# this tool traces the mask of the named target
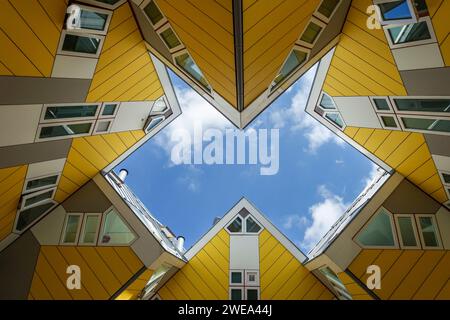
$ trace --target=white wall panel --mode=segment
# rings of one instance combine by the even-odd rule
[[[42,108],[42,105],[7,105],[5,106],[0,106],[0,147],[5,146],[30,143],[34,142],[37,129]]]
[[[332,97],[343,118],[347,126],[363,127],[372,128],[382,128],[375,111],[370,101],[369,97]]]

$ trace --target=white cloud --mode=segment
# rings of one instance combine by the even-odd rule
[[[368,176],[362,180],[363,184],[365,185],[363,191],[361,192],[364,192],[367,188],[371,186],[376,179],[382,175],[383,175],[384,171],[384,170],[374,163],[372,163],[371,171],[370,172]]]
[[[304,111],[305,110],[309,95],[316,71],[316,67],[312,67],[300,80],[299,83],[291,87],[290,90],[296,90],[295,93],[290,102],[290,106],[284,109],[272,111],[269,117],[273,125],[278,128],[282,128],[289,125],[292,132],[300,132],[308,140],[308,145],[307,152],[314,153],[323,145],[330,142],[333,142],[340,145],[344,145],[344,141]]]
[[[318,186],[318,192],[322,199],[323,200],[313,205],[309,209],[309,214],[310,218],[308,219],[309,225],[305,232],[301,246],[308,252],[325,234],[337,220],[343,214],[350,204],[344,202],[343,198],[330,192],[324,185]]]
[[[345,164],[344,163],[344,161],[342,160],[335,160],[335,163],[339,165]]]
[[[294,227],[300,228],[305,225],[307,224],[308,220],[306,217],[297,215],[290,215],[286,217],[284,223],[283,222],[283,227],[288,230],[292,229]]]
[[[192,165],[190,165],[186,167],[186,171],[177,179],[177,183],[181,184],[182,185],[192,192],[197,192],[200,190],[201,184],[201,176],[205,173],[200,169]]]

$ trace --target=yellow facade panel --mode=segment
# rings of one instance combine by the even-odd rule
[[[48,261],[43,254],[39,254],[39,255],[35,269],[35,277],[37,274],[43,282],[45,286],[52,295],[54,299],[63,300],[71,300],[72,298],[69,293],[66,285],[60,281],[52,266],[50,265],[52,261]]]
[[[62,30],[64,22],[65,18],[65,14],[68,3],[68,0],[39,0],[39,4],[41,5],[48,15],[58,30]]]
[[[381,254],[382,250],[376,249],[371,249],[369,250],[362,250],[358,255],[352,262],[348,268],[356,277],[360,278],[365,275],[367,270],[367,266],[371,265],[374,260]]]
[[[401,174],[406,177],[408,176],[432,157],[430,153],[427,145],[425,143],[421,146],[411,155],[402,163],[395,169]]]
[[[423,134],[417,133],[411,133],[397,149],[385,160],[392,168],[396,168],[421,146],[425,141]]]
[[[433,159],[429,158],[431,159],[428,160],[421,166],[415,171],[407,177],[408,179],[414,183],[419,186],[424,182],[435,174],[436,174],[436,168]]]
[[[123,260],[121,256],[117,254],[113,247],[97,247],[96,250],[103,260],[108,262],[111,267],[111,269],[117,279],[123,284],[127,282],[138,270],[130,269],[130,266],[128,266],[127,262]],[[133,250],[131,248],[127,247],[129,250]]]
[[[436,297],[436,300],[450,300],[450,281],[449,279]]]
[[[448,280],[450,276],[450,270],[448,266],[450,265],[450,252],[447,250],[445,254],[429,275],[426,280],[414,294],[413,299],[428,300],[435,299],[445,284]]]
[[[392,131],[388,137],[386,139],[375,152],[374,154],[379,158],[384,161],[394,152],[396,152],[396,150],[405,140],[410,134],[409,132],[396,131]]]
[[[353,138],[357,133],[359,129],[360,128],[354,127],[349,127],[349,126],[344,129],[344,133],[351,138]]]
[[[432,17],[432,21],[435,34],[439,44],[442,44],[447,37],[448,39],[448,36],[450,32],[450,25],[448,22],[448,15],[450,11],[450,5],[449,1],[443,1],[436,12],[435,13]]]
[[[353,140],[354,140],[361,145],[364,145],[366,142],[370,137],[374,131],[374,129],[362,128],[361,127],[353,138]]]

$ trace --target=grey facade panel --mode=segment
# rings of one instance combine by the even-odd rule
[[[429,148],[431,154],[444,156],[449,157],[450,157],[450,136],[443,135],[425,134],[425,139]]]
[[[28,294],[30,289],[34,273],[35,266],[40,252],[40,246],[38,242],[30,231],[28,231],[21,236],[8,247],[3,250],[0,254],[0,300],[24,300],[28,298]]]
[[[383,204],[386,209],[395,214],[415,214],[419,213],[424,214],[434,214],[440,209],[440,204],[429,196],[424,192],[407,180],[403,180],[397,188],[390,195]]]
[[[450,81],[450,67],[443,68],[427,69],[416,70],[400,71],[400,74],[403,81],[405,87],[409,95],[416,96],[448,96],[450,93],[449,85]]]
[[[70,103],[85,102],[90,86],[92,80],[83,79],[49,78],[19,77],[0,76],[0,105],[15,105],[36,104],[59,103]]]
[[[71,147],[72,139],[61,139],[63,140],[58,140],[10,146],[0,147],[0,168],[9,167],[46,161],[57,159],[66,158]]]
[[[105,212],[112,204],[96,184],[91,180],[83,186],[71,196],[62,203],[62,205],[67,212],[101,213]]]

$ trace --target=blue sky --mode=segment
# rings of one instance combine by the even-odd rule
[[[376,173],[376,168],[371,161],[337,137],[304,112],[306,102],[315,72],[313,68],[249,125],[250,129],[266,129],[279,128],[280,138],[278,175],[260,176],[260,165],[174,165],[169,154],[175,143],[171,139],[173,133],[181,129],[192,131],[192,122],[200,120],[204,128],[217,128],[221,130],[234,127],[224,117],[175,75],[171,75],[183,113],[175,120],[118,166],[115,169],[128,168],[127,183],[148,208],[153,215],[177,234],[186,237],[186,249],[194,244],[212,225],[214,217],[224,215],[243,195],[262,212],[285,234],[306,253],[320,238],[373,177]]]

